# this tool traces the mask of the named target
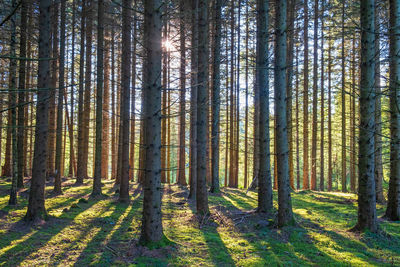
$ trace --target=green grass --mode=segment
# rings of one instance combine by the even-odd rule
[[[51,186],[47,187],[46,207],[51,219],[42,225],[32,226],[27,225],[22,221],[27,205],[26,193],[22,194],[16,207],[7,207],[9,182],[0,180],[0,266],[48,266],[168,266],[292,266],[400,266],[400,223],[380,220],[381,234],[366,233],[359,235],[347,231],[356,223],[357,206],[356,196],[352,194],[303,191],[292,194],[294,211],[297,225],[280,229],[274,228],[274,220],[251,212],[257,206],[257,193],[236,189],[222,189],[221,194],[213,194],[209,196],[211,216],[197,218],[193,211],[194,203],[186,202],[187,190],[174,185],[164,186],[163,203],[163,226],[166,239],[165,246],[151,250],[138,245],[140,232],[142,205],[142,196],[140,188],[136,185],[131,186],[131,204],[118,204],[112,181],[106,181],[103,191],[107,196],[96,199],[90,198],[91,183],[76,187],[71,182],[64,182],[64,195],[55,196],[51,194]],[[382,215],[385,207],[378,206],[378,214]]]

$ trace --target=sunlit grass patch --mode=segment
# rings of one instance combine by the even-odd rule
[[[33,227],[25,226],[22,220],[26,211],[27,199],[24,195],[20,196],[18,207],[7,207],[9,182],[0,182],[0,244],[0,264],[8,266],[22,265],[97,266],[165,266],[169,264],[173,266],[306,266],[311,265],[324,266],[383,266],[400,265],[400,223],[380,220],[381,228],[385,234],[376,234],[366,233],[358,236],[347,231],[355,224],[357,216],[356,195],[352,194],[305,191],[292,193],[293,209],[298,225],[276,230],[273,218],[269,219],[252,212],[257,206],[257,192],[238,189],[222,189],[220,194],[209,194],[211,216],[200,220],[194,211],[195,203],[189,203],[186,198],[188,193],[186,189],[175,185],[164,185],[163,204],[163,226],[165,235],[171,242],[161,249],[152,251],[138,247],[140,232],[143,200],[140,187],[136,184],[131,187],[131,200],[129,204],[120,204],[112,180],[106,180],[102,191],[108,195],[98,199],[90,199],[91,181],[81,186],[73,186],[73,181],[65,183],[62,195],[55,196],[51,195],[52,187],[46,189],[46,207],[51,219],[42,226]],[[378,205],[378,214],[382,215],[385,207]],[[277,208],[276,193],[274,191],[274,207]]]

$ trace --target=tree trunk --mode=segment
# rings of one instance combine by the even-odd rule
[[[268,45],[269,34],[268,32],[269,10],[269,4],[267,0],[257,0],[257,35],[256,58],[256,91],[258,95],[256,97],[259,101],[259,108],[260,112],[259,119],[259,142],[258,140],[260,154],[259,158],[258,191],[258,212],[268,213],[272,212],[273,205],[270,166],[270,157],[269,118],[269,92],[268,65],[269,67],[268,58],[269,54]]]
[[[93,40],[92,41],[93,19],[94,4],[93,0],[87,0],[88,5],[86,15],[86,48],[85,50],[86,54],[85,58],[86,62],[85,75],[85,85],[84,98],[83,121],[83,129],[84,133],[83,140],[83,152],[82,174],[84,178],[88,178],[87,167],[88,163],[89,141],[90,122],[91,104],[90,97],[91,99],[91,88],[92,62],[91,58],[92,52],[91,52]]]
[[[386,209],[385,217],[392,221],[396,221],[400,220],[400,114],[399,110],[400,96],[400,89],[399,87],[400,81],[399,77],[400,73],[400,60],[399,56],[400,46],[400,5],[398,1],[392,0],[390,2],[390,25],[389,29],[390,45],[389,57],[390,71],[390,82],[389,86],[390,96],[390,136],[391,134],[390,143],[390,175],[387,210]]]
[[[103,29],[105,30],[104,35],[105,33],[104,44],[104,73],[103,96],[103,110],[106,112],[103,112],[102,138],[102,142],[101,169],[101,178],[108,179],[109,156],[110,138],[109,133],[110,135],[110,117],[109,113],[110,107],[110,49],[111,45],[110,34],[110,30],[108,26]],[[106,4],[108,3],[103,3],[105,10],[110,6]],[[111,113],[113,115],[112,110]]]
[[[192,16],[191,29],[192,33],[191,40],[191,92],[190,107],[191,111],[190,122],[190,162],[189,166],[190,175],[189,173],[190,186],[189,199],[195,200],[197,193],[197,147],[196,143],[197,137],[197,93],[198,89],[197,74],[197,68],[198,60],[197,56],[198,40],[198,0],[192,0]]]
[[[135,122],[136,124],[135,116],[135,112],[136,90],[136,64],[137,42],[137,38],[139,38],[137,27],[137,22],[136,11],[133,10],[134,14],[133,15],[133,26],[132,24],[133,30],[132,55],[132,64],[131,83],[132,87],[131,96],[131,116],[130,143],[129,174],[130,180],[133,181],[134,179],[134,175],[135,153]],[[137,2],[138,1],[134,0],[134,8],[137,9]]]
[[[293,152],[294,148],[293,141],[293,133],[292,129],[293,129],[292,117],[293,83],[292,81],[293,77],[293,65],[294,43],[294,24],[295,18],[296,0],[289,0],[288,3],[289,7],[287,11],[288,13],[287,21],[288,25],[288,31],[289,37],[288,35],[287,60],[287,100],[288,98],[286,114],[287,112],[288,131],[289,153],[289,167],[290,185],[293,190],[295,188],[294,183],[294,173]]]
[[[47,144],[48,134],[48,116],[49,102],[47,100],[49,96],[49,90],[38,90],[37,99],[36,126],[37,125],[35,133],[35,144],[32,173],[31,184],[29,192],[29,196],[28,209],[25,218],[28,221],[34,221],[46,219],[45,200],[45,182],[46,174],[47,146],[42,144]],[[51,13],[50,9],[51,5],[51,0],[40,0],[39,7],[39,58],[44,60],[38,61],[38,89],[43,88],[50,88],[50,67],[49,60],[45,60],[50,58],[50,17]]]
[[[221,80],[220,71],[221,49],[221,20],[222,0],[215,0],[214,21],[213,55],[212,72],[212,129],[211,133],[212,149],[212,165],[212,183],[210,191],[215,193],[220,191],[219,178],[219,164],[220,156],[219,158],[220,135],[220,78]]]
[[[59,34],[58,36],[59,23],[58,19],[59,13],[59,2],[54,0],[52,4],[53,13],[52,16],[52,57],[55,58],[51,63],[51,70],[52,82],[51,86],[50,95],[49,117],[49,121],[48,158],[48,165],[47,178],[55,177],[55,155],[56,133],[56,94],[58,73],[58,67],[57,67],[59,52]]]
[[[332,192],[332,173],[333,169],[332,162],[332,110],[331,105],[332,99],[331,84],[332,62],[331,58],[332,42],[330,37],[329,35],[328,56],[328,178],[327,190]]]
[[[26,147],[24,143],[25,139],[25,110],[28,108],[25,106],[26,98],[25,94],[26,86],[26,60],[20,60],[19,71],[19,76],[18,89],[19,87],[18,100],[19,105],[18,108],[18,138],[17,142],[18,158],[18,168],[17,187],[22,189],[23,185],[25,162],[25,147]],[[19,57],[24,58],[27,56],[26,48],[27,42],[27,31],[28,9],[28,2],[24,0],[21,3],[21,7],[20,44],[20,48]]]
[[[383,194],[383,185],[382,187],[383,179],[382,151],[382,121],[381,116],[382,112],[381,107],[381,85],[380,81],[381,77],[380,66],[380,46],[379,11],[379,5],[377,1],[375,4],[375,53],[377,60],[375,64],[375,89],[376,93],[375,112],[375,133],[374,137],[375,149],[375,179],[376,195],[376,199],[377,203],[383,204],[385,202],[385,198]]]
[[[56,143],[55,174],[54,191],[57,195],[62,193],[61,185],[62,169],[62,143],[63,121],[63,102],[64,94],[65,66],[64,68],[65,60],[65,35],[66,13],[66,0],[61,0],[61,8],[60,12],[61,16],[60,29],[60,47],[59,70],[59,81],[57,113],[57,124]]]
[[[308,92],[309,66],[308,68],[309,59],[308,52],[309,54],[308,45],[308,22],[309,24],[308,15],[308,0],[304,0],[304,26],[305,24],[304,31],[304,84],[303,86],[304,90],[303,101],[304,99],[303,114],[303,172],[303,189],[309,189],[309,168],[308,164],[309,158],[309,148],[308,144],[309,140],[308,133]]]
[[[75,84],[75,25],[76,21],[75,0],[72,0],[72,23],[71,27],[72,35],[71,40],[72,38],[71,59],[71,78],[70,82],[71,86],[70,105],[70,116],[71,120],[68,126],[69,133],[70,147],[69,145],[70,150],[69,151],[70,155],[69,170],[69,176],[73,178],[76,173],[75,153],[74,146],[74,104],[75,90],[74,92]]]
[[[313,51],[314,55],[313,74],[313,100],[312,107],[313,105],[312,128],[312,136],[311,167],[311,190],[317,190],[317,180],[316,176],[317,164],[317,123],[317,117],[318,113],[317,109],[318,95],[318,8],[319,10],[318,3],[319,0],[315,0],[314,11],[314,47]]]
[[[77,163],[76,184],[82,184],[85,178],[85,169],[83,164],[84,162],[84,142],[83,144],[84,138],[84,115],[83,111],[84,103],[83,104],[84,98],[84,77],[85,51],[86,17],[86,0],[82,0],[81,23],[80,49],[79,74],[79,81],[78,116],[78,144]]]
[[[17,137],[17,101],[16,74],[17,70],[16,49],[16,16],[17,15],[13,14],[10,19],[11,28],[10,43],[10,54],[11,56],[9,68],[9,91],[10,97],[11,117],[11,121],[8,122],[8,127],[12,128],[11,129],[12,145],[12,183],[10,193],[9,205],[17,205],[18,169],[18,156],[17,152],[18,148]],[[14,10],[17,5],[16,0],[12,0],[12,9]]]
[[[207,90],[207,78],[208,56],[208,0],[199,0],[198,34],[198,49],[197,54],[198,56],[197,89],[197,139],[196,143],[197,147],[197,181],[196,204],[197,212],[200,214],[209,214],[208,202],[207,187],[206,185],[207,157],[207,110],[209,106]]]
[[[103,85],[104,81],[103,72],[104,68],[103,64],[104,60],[103,55],[104,57],[104,7],[103,0],[98,0],[97,42],[97,67],[96,100],[96,111],[95,134],[95,157],[94,168],[93,185],[92,196],[97,196],[102,194],[101,184],[102,172],[102,153],[103,145],[102,141],[103,125]]]
[[[324,81],[324,46],[324,12],[325,4],[324,0],[322,0],[321,5],[321,118],[320,133],[321,137],[320,142],[320,176],[319,189],[320,191],[324,191],[324,183],[325,185],[324,176],[325,168],[324,155],[325,157],[324,150],[324,141],[325,135],[324,137],[325,113],[325,100],[324,96],[325,92]]]
[[[361,23],[361,68],[360,91],[360,122],[359,153],[359,172],[358,195],[358,221],[353,230],[360,231],[368,230],[372,232],[376,232],[378,227],[376,212],[376,202],[374,172],[374,133],[375,91],[374,85],[375,69],[375,50],[374,46],[375,41],[374,12],[374,0],[361,1],[360,13]]]
[[[131,52],[131,12],[132,0],[123,0],[122,15],[122,43],[121,66],[121,126],[120,130],[121,132],[120,137],[123,139],[119,142],[122,144],[121,151],[121,168],[119,202],[129,202],[129,137],[130,115],[130,72],[131,62],[130,58]]]
[[[161,83],[160,79],[161,73],[161,30],[162,26],[161,17],[161,0],[146,0],[144,3],[144,37],[143,46],[145,50],[143,80],[143,94],[145,127],[143,136],[145,149],[145,169],[143,182],[144,186],[143,212],[142,229],[140,240],[141,243],[160,242],[163,237],[161,205],[161,132]]]
[[[341,62],[342,74],[341,102],[342,108],[342,127],[341,131],[342,141],[342,149],[341,147],[342,155],[342,168],[341,172],[342,184],[342,192],[347,192],[347,188],[346,165],[346,103],[345,80],[345,34],[344,30],[345,16],[345,3],[343,0],[342,9],[342,45],[341,58],[342,64]]]
[[[287,4],[286,0],[276,0],[276,22],[275,26],[276,32],[275,57],[274,79],[275,101],[276,127],[277,134],[276,139],[277,150],[278,184],[278,226],[282,227],[286,225],[294,223],[290,192],[289,161],[288,132],[287,130],[286,109],[287,102],[286,97],[286,63],[287,29],[286,24]]]

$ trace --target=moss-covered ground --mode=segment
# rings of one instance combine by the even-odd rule
[[[142,191],[138,185],[132,185],[130,205],[117,203],[117,196],[112,181],[106,181],[103,191],[107,196],[96,199],[90,198],[91,182],[81,186],[74,186],[72,181],[64,181],[64,194],[56,196],[51,193],[52,185],[46,188],[46,208],[50,216],[49,220],[40,225],[26,225],[23,220],[27,204],[27,191],[21,190],[18,205],[14,207],[7,206],[10,182],[2,178],[0,182],[0,265],[7,266],[157,266],[346,266],[400,266],[400,222],[388,222],[380,219],[381,232],[377,234],[368,233],[358,234],[347,231],[355,224],[357,216],[356,195],[351,194],[302,191],[293,193],[293,208],[298,225],[279,229],[275,228],[273,219],[252,213],[257,204],[257,193],[236,189],[222,189],[221,194],[209,194],[211,217],[197,217],[193,211],[193,204],[186,201],[188,191],[175,185],[165,185],[163,192],[163,226],[165,235],[172,242],[168,246],[151,250],[138,246],[142,205]],[[384,212],[384,206],[378,206],[378,216]]]

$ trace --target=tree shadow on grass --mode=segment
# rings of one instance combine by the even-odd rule
[[[114,248],[115,247],[119,247],[122,243],[126,244],[130,242],[131,235],[134,231],[133,230],[132,223],[133,219],[141,214],[138,212],[141,206],[142,193],[141,186],[137,185],[132,194],[133,201],[132,199],[129,204],[119,203],[113,203],[116,207],[113,213],[108,217],[114,224],[103,224],[98,232],[87,245],[76,260],[73,266],[86,266],[92,264],[98,264],[102,266],[107,266],[112,264],[114,258],[119,257],[121,252],[124,253],[124,249]],[[130,206],[130,211],[124,216],[117,229],[114,229],[116,226],[115,224],[126,211]],[[110,231],[115,230],[110,237]]]
[[[0,262],[6,262],[11,265],[15,266],[21,263],[27,257],[42,247],[54,236],[61,232],[65,228],[72,223],[77,216],[93,206],[96,202],[92,201],[90,202],[81,204],[67,213],[63,213],[60,217],[50,217],[49,219],[44,225],[36,227],[37,231],[28,238],[5,251],[0,257]],[[15,223],[11,229],[4,235],[4,237],[16,232],[18,233],[12,237],[6,237],[11,239],[8,245],[2,246],[3,248],[11,244],[11,242],[19,239],[33,231],[34,230],[21,219],[19,222]]]
[[[21,220],[12,224],[12,225],[5,233],[0,235],[0,250],[10,245],[12,241],[17,240],[21,238],[25,235],[31,233],[32,229],[21,217]],[[78,199],[88,194],[91,188],[88,189],[74,195],[76,198],[67,198],[63,201],[56,203],[48,201],[47,200],[46,207],[48,214],[52,212],[50,211],[56,210],[62,207],[67,207],[69,206]],[[6,206],[3,210],[6,215],[12,216],[12,212],[14,211],[26,209],[27,205],[27,199],[20,198],[20,202],[18,206],[14,207],[10,206]],[[56,219],[50,216],[50,219]],[[74,215],[74,212],[70,213]],[[64,217],[67,217],[64,213]],[[51,226],[51,220],[49,224]]]
[[[188,205],[191,210],[193,214],[197,218],[198,222],[198,226],[201,233],[206,243],[208,254],[215,266],[235,266],[235,263],[228,249],[222,239],[216,227],[217,225],[211,221],[209,222],[209,215],[201,216],[196,213],[196,206],[195,208],[196,203],[193,201],[188,201]]]
[[[300,265],[317,264],[328,262],[331,264],[339,264],[339,262],[324,252],[320,250],[311,242],[304,242],[308,232],[300,227],[285,227],[281,229],[276,229],[274,225],[268,224],[268,216],[256,213],[250,214],[247,213],[243,214],[243,207],[248,207],[249,204],[245,205],[240,205],[239,198],[232,193],[226,193],[225,196],[231,200],[220,197],[217,203],[225,207],[219,211],[230,221],[230,226],[231,230],[239,235],[239,237],[244,239],[249,243],[248,247],[246,242],[241,242],[244,248],[237,248],[238,251],[247,249],[249,253],[243,257],[243,262],[249,262],[247,264],[261,264],[257,258],[260,257],[264,260],[262,264],[275,264],[279,265],[284,264]],[[253,257],[253,259],[246,259],[246,257]],[[240,216],[246,216],[241,219]]]

